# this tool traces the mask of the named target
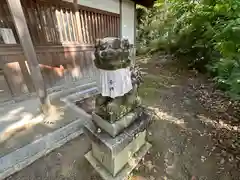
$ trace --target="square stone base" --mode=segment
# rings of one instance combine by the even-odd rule
[[[136,138],[138,134],[145,131],[152,121],[152,116],[148,114],[143,112],[131,125],[124,129],[124,131],[115,137],[114,138],[104,131],[98,131],[99,128],[93,123],[89,122],[89,123],[85,125],[84,131],[91,141],[95,143],[101,150],[103,152],[106,154],[110,154],[112,158],[113,157],[114,157],[122,151],[126,147]]]
[[[86,125],[84,129],[86,134],[90,139],[92,143],[92,149],[91,153],[95,160],[99,162],[114,178],[130,160],[131,160],[135,153],[139,151],[146,143],[146,131],[148,127],[152,120],[152,116],[148,114],[143,112],[140,116],[138,116],[134,122],[126,128],[125,128],[123,132],[119,134],[114,138],[105,131],[98,131],[99,128],[93,124],[91,125]]]
[[[102,129],[108,133],[113,137],[115,137],[120,133],[127,127],[132,123],[133,123],[133,121],[137,119],[137,118],[140,114],[141,109],[139,108],[132,112],[131,112],[124,116],[120,119],[117,121],[113,123],[111,123],[108,121],[104,119],[103,119],[99,116],[93,112],[92,115],[92,119],[96,124],[98,126]]]
[[[114,176],[124,167],[133,156],[146,142],[145,137],[146,139],[146,129],[145,131],[138,133],[134,139],[121,151],[117,154],[116,155],[112,155],[112,153],[104,152],[104,148],[103,150],[100,145],[99,147],[96,143],[92,142],[92,153],[93,157],[97,159],[110,173]]]
[[[104,180],[127,180],[128,176],[137,165],[140,161],[145,155],[151,147],[152,145],[147,142],[140,148],[140,150],[139,151],[135,153],[133,157],[129,159],[128,163],[124,166],[120,172],[114,177],[110,174],[108,170],[97,160],[93,157],[92,152],[93,151],[89,151],[86,155],[85,153],[85,157]]]

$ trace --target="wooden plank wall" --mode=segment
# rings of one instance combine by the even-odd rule
[[[95,38],[102,38],[108,36],[112,36],[119,37],[120,33],[120,19],[119,15],[78,5],[77,8],[73,4],[54,1],[53,2],[42,0],[21,0],[31,37],[34,44],[44,80],[47,88],[51,88],[75,81],[80,80],[81,78],[94,76],[93,54]],[[0,102],[11,97],[17,97],[23,94],[35,92],[24,54],[18,40],[14,26],[6,4],[1,2],[0,5],[0,28],[11,28],[15,37],[17,44],[4,44],[4,41],[0,37]]]
[[[21,0],[24,11],[32,38],[34,44],[38,45],[55,44],[73,44],[71,43],[80,44],[94,44],[96,38],[102,38],[108,36],[112,36],[119,37],[120,33],[120,18],[119,14],[112,13],[91,8],[79,5],[75,6],[73,3],[69,3],[60,1],[58,3],[45,0],[40,0],[36,1],[30,0]]]
[[[93,63],[92,59],[93,47],[92,45],[78,46],[73,46],[70,45],[66,46],[53,46],[49,47],[45,46],[40,46],[36,47],[37,56],[40,62],[40,66],[42,70],[43,77],[47,87],[48,88],[61,85],[67,83],[78,80],[85,77],[91,77],[94,75],[93,68]]]
[[[94,76],[92,56],[93,54],[93,45],[83,45],[79,46],[73,45],[63,46],[57,45],[53,46],[36,46],[35,48],[42,72],[43,77],[47,88],[51,88],[65,84],[85,78]],[[0,45],[0,60],[1,64],[0,85],[1,83],[0,95],[4,93],[11,94],[14,96],[20,96],[21,94],[35,92],[32,82],[26,61],[21,48],[19,44],[15,46],[14,50],[9,46]],[[6,86],[8,85],[8,87],[3,87],[3,85]]]

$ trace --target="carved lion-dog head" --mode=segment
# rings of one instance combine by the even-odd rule
[[[95,56],[96,58],[100,58],[102,60],[121,60],[127,58],[128,58],[129,54],[130,44],[128,40],[126,39],[122,39],[114,37],[107,37],[105,38],[96,40],[95,51]]]

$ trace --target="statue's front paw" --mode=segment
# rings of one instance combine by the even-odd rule
[[[140,106],[142,104],[142,100],[140,96],[137,96],[135,100],[135,104],[136,106]]]
[[[111,116],[111,114],[115,114],[118,110],[119,109],[119,105],[116,103],[111,102],[111,104],[110,102],[107,106],[107,111]]]

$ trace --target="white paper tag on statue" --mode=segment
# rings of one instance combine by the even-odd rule
[[[131,76],[131,72],[129,67],[127,68],[123,68],[115,70],[105,70],[99,69],[100,86],[99,88],[102,95],[103,96],[107,96],[113,98],[122,96],[129,92],[133,87],[132,88]]]

